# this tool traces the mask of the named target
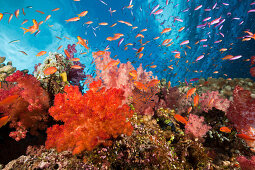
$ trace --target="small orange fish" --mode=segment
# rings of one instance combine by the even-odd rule
[[[50,75],[55,73],[56,71],[57,73],[57,68],[55,67],[49,67],[47,68],[43,71],[45,75]]]
[[[13,14],[10,14],[8,22],[8,25],[13,17]]]
[[[105,26],[109,24],[106,22],[101,22],[103,23],[99,23],[99,25]]]
[[[138,75],[137,76],[137,71],[135,70],[133,70],[129,72],[129,75],[133,77],[132,78],[136,80]]]
[[[79,21],[81,19],[79,17],[75,17],[67,20],[64,21],[68,22],[72,22]]]
[[[18,99],[19,99],[20,96],[18,95],[11,95],[13,96],[9,96],[4,99],[1,101],[0,100],[0,105],[9,105],[13,103]]]
[[[45,20],[44,22],[46,22],[49,18],[50,20],[51,15],[48,15]]]
[[[176,53],[174,57],[180,59],[181,57],[180,58],[180,53]]]
[[[88,43],[87,40],[82,39],[80,36],[77,36],[78,41],[77,44],[81,44],[83,46],[88,50],[89,50],[89,46],[88,48],[87,44]]]
[[[27,55],[27,53],[23,51],[18,51],[24,54],[25,55]]]
[[[72,58],[71,61],[80,61],[80,58]]]
[[[135,80],[134,85],[140,90],[142,90],[147,91],[148,89],[143,83],[136,81]]]
[[[194,107],[197,107],[199,102],[199,96],[196,92],[196,96],[194,98]]]
[[[57,11],[61,8],[54,8],[56,9],[52,9],[52,11]]]
[[[147,29],[143,29],[139,32],[143,32],[147,31]]]
[[[158,66],[156,65],[151,65],[150,68],[156,68]]]
[[[70,59],[71,57],[69,53],[65,48],[64,51],[64,52],[67,57],[67,59]]]
[[[121,62],[114,60],[110,62],[104,67],[103,71],[104,70],[110,67],[116,66]]]
[[[9,121],[10,117],[8,116],[3,116],[5,117],[1,117],[0,120],[0,128],[3,126]]]
[[[226,60],[230,59],[234,57],[233,55],[228,55],[223,58],[222,59],[222,60]]]
[[[84,11],[79,14],[78,13],[78,17],[85,17],[87,15],[88,11]]]
[[[80,69],[83,68],[79,65],[72,65],[71,68],[76,69]]]
[[[89,22],[86,22],[84,23],[89,25],[93,23],[92,21],[87,21]]]
[[[1,14],[0,12],[0,22],[2,20],[3,16],[2,12]]]
[[[46,14],[44,12],[37,10],[35,11],[42,14]]]
[[[138,33],[135,38],[142,37],[140,38],[144,38],[144,36],[142,34]]]
[[[138,49],[137,53],[139,53],[143,51],[144,49],[144,47],[142,47]]]
[[[168,85],[168,90],[171,86],[171,82],[169,80]]]
[[[221,127],[220,130],[221,132],[230,133],[231,133],[231,129],[227,127]]]
[[[99,56],[106,54],[105,53],[105,51],[98,51],[93,54]]]
[[[57,36],[55,37],[61,40],[63,38],[61,38]]]
[[[16,18],[18,18],[19,14],[19,9],[17,9],[14,14],[15,14]]]
[[[62,46],[59,46],[57,50],[59,50],[64,46],[60,45]]]
[[[245,140],[255,140],[255,138],[249,136],[245,134],[237,134],[236,136]]]
[[[155,80],[150,80],[152,81],[148,82],[147,86],[149,87],[153,87],[159,83],[161,81],[159,80],[153,79]]]
[[[185,28],[186,27],[182,27],[177,31],[179,32],[183,31]]]
[[[144,53],[139,53],[139,57],[138,55],[139,59],[142,58],[143,54]]]
[[[187,97],[188,98],[190,96],[195,93],[196,89],[197,88],[190,88],[192,89],[188,90],[186,98]]]
[[[26,15],[23,7],[22,9],[23,15],[25,16]]]
[[[26,19],[20,24],[22,25],[26,23],[27,22],[29,21]]]
[[[174,117],[178,122],[182,122],[181,123],[186,125],[187,124],[187,120],[182,116],[178,114],[175,114]]]
[[[40,25],[44,22],[42,21],[41,21],[37,24]]]
[[[117,23],[115,23],[110,26],[111,27],[113,27],[117,25]]]
[[[171,31],[171,28],[166,28],[162,30],[161,34],[163,34]]]
[[[209,108],[213,103],[214,102],[214,98],[210,99],[210,101],[208,103]]]
[[[39,52],[36,56],[42,56],[46,54],[48,52],[44,51]]]
[[[155,40],[159,39],[161,37],[157,36],[159,37],[152,38]]]

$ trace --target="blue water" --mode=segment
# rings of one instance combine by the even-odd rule
[[[245,41],[236,38],[246,35],[243,31],[248,30],[255,33],[255,13],[246,12],[251,9],[255,9],[255,5],[251,6],[252,0],[189,0],[171,0],[167,6],[165,0],[158,1],[144,0],[132,0],[133,9],[122,8],[129,5],[130,0],[103,0],[107,5],[97,0],[81,0],[77,2],[70,0],[0,0],[0,12],[5,14],[0,23],[0,39],[1,43],[0,56],[6,56],[8,61],[12,61],[14,66],[18,69],[28,69],[32,74],[35,64],[42,62],[46,56],[37,57],[35,56],[39,51],[55,52],[61,44],[66,49],[68,44],[72,44],[77,42],[77,36],[80,36],[88,41],[91,51],[86,55],[79,56],[79,53],[87,51],[80,45],[75,46],[78,52],[77,55],[86,66],[85,70],[89,75],[94,71],[94,67],[91,63],[92,59],[92,51],[103,50],[108,44],[113,56],[117,55],[121,62],[131,61],[136,68],[141,63],[146,70],[151,71],[160,78],[166,78],[175,84],[186,79],[206,77],[249,77],[250,62],[244,61],[255,54],[255,40]],[[29,33],[23,34],[23,30],[20,27],[24,19],[30,20],[21,27],[27,28],[32,25],[32,19],[36,19],[39,22],[45,19],[47,15],[52,15],[48,21],[40,26],[40,33],[36,36]],[[143,51],[144,55],[140,60],[136,55],[136,51],[131,48],[139,49],[141,45],[135,37],[140,30],[147,28],[148,31],[142,33],[144,36],[143,42],[150,41],[145,47]],[[212,17],[210,21],[220,17],[225,20],[222,29],[212,26],[203,28],[197,28],[197,26],[206,22],[201,21],[208,17]],[[118,48],[118,41],[107,41],[106,37],[112,37],[114,33],[124,33],[124,42]],[[87,10],[88,14],[79,21],[66,23],[65,20],[76,17],[80,12]],[[242,58],[232,61],[220,59],[227,55],[242,55]],[[159,9],[163,9],[163,13],[156,15],[149,15],[153,7],[159,4]],[[173,45],[169,47],[159,46],[167,37],[173,39]],[[14,16],[8,25],[9,13],[13,14],[16,9],[20,9],[20,14],[18,19]],[[139,28],[134,30],[130,27],[124,24],[117,22],[120,20],[126,21]],[[174,58],[173,50],[181,51],[181,59]],[[163,29],[171,27],[172,31],[161,36],[160,33]],[[189,40],[191,49],[179,44],[185,40]],[[216,8],[208,12],[203,9],[210,8],[217,2]],[[129,46],[128,50],[124,51],[124,45],[128,43],[133,43],[133,46]],[[222,48],[233,48],[221,54],[220,49]],[[204,58],[197,62],[195,61],[197,57],[204,54]],[[108,22],[108,26],[97,26],[101,22]],[[109,12],[109,8],[117,11],[111,16]],[[89,27],[83,22],[94,21]],[[147,65],[153,65],[156,64],[156,68],[144,67]],[[174,23],[174,18],[181,18],[183,22],[175,21]],[[207,41],[194,44],[201,39],[207,39]],[[202,5],[202,9],[194,10],[198,5]],[[20,40],[20,42],[8,44],[13,40]],[[114,28],[108,27],[114,23],[118,23]],[[34,10],[39,10],[45,12],[45,14],[38,13]],[[53,8],[59,8],[61,9],[52,13]],[[26,15],[22,15],[22,8],[24,8]],[[181,32],[177,31],[182,27],[186,28]],[[18,51],[24,51],[28,54],[27,56]],[[174,69],[167,68],[172,64]],[[191,8],[186,12],[181,12],[188,8]],[[161,37],[157,40],[152,39],[159,36]],[[219,40],[223,41],[219,43],[213,43]],[[55,36],[62,37],[61,41]],[[63,54],[63,47],[59,52]],[[221,3],[227,3],[230,5],[224,5]],[[232,15],[226,15],[229,11]],[[218,74],[212,73],[218,70]],[[220,36],[220,31],[224,36]],[[232,19],[236,17],[241,19]],[[204,48],[203,45],[209,45]]]

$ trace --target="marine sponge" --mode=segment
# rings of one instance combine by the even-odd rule
[[[125,93],[121,89],[111,88],[107,90],[103,87],[101,89],[101,80],[91,82],[89,91],[83,95],[80,93],[78,86],[65,86],[64,90],[64,94],[58,93],[55,98],[54,105],[49,110],[50,115],[55,119],[63,121],[65,125],[55,125],[52,127],[47,129],[47,134],[46,148],[56,148],[58,152],[66,150],[72,150],[73,154],[78,154],[85,150],[91,150],[100,144],[111,144],[110,137],[116,138],[121,134],[131,135],[133,130],[131,123],[126,120],[133,115],[133,112],[127,104],[122,105],[122,101],[126,98],[122,95]]]

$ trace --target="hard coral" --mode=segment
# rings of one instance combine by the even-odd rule
[[[205,124],[204,123],[204,117],[202,116],[200,117],[196,115],[192,114],[190,114],[189,117],[188,123],[186,124],[185,129],[185,133],[189,135],[191,138],[195,138],[202,139],[202,138],[207,132],[207,131],[211,129],[211,127]]]
[[[55,147],[58,152],[66,150],[72,150],[74,155],[86,150],[91,150],[101,143],[106,145],[112,142],[108,140],[112,137],[115,138],[121,134],[131,135],[133,128],[131,124],[126,119],[131,117],[133,113],[127,104],[122,105],[122,100],[126,99],[123,95],[124,91],[115,88],[111,88],[107,90],[105,88],[101,88],[101,81],[102,80],[91,82],[89,91],[83,95],[82,95],[77,86],[65,86],[64,90],[65,94],[57,94],[54,102],[54,106],[49,109],[50,114],[54,119],[63,121],[65,125],[55,125],[47,130],[47,135],[46,148],[50,148]]]
[[[37,129],[41,130],[45,128],[45,121],[48,115],[47,110],[49,107],[49,98],[47,93],[41,86],[39,81],[34,77],[32,75],[26,74],[20,71],[18,71],[5,79],[10,83],[17,83],[12,88],[8,89],[0,89],[0,101],[10,96],[17,95],[19,96],[18,99],[0,106],[0,112],[2,112],[9,116],[10,118],[12,128],[16,128],[17,130],[24,129],[21,131],[25,132],[30,129],[30,133],[36,135],[37,133]],[[17,135],[12,135],[15,133],[11,133],[11,136],[18,140],[25,137],[24,133],[17,138]]]

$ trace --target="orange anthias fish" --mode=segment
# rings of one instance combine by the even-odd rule
[[[46,54],[48,52],[44,51],[39,52],[36,56],[42,56]]]
[[[49,18],[50,20],[51,15],[48,15],[45,20],[44,22],[46,22]]]
[[[62,46],[59,46],[57,50],[59,50],[64,46],[60,45]]]
[[[192,110],[192,107],[190,106],[187,111],[188,115]]]
[[[87,45],[87,41],[83,39],[79,36],[77,36],[78,41],[77,44],[81,44],[83,46],[88,50],[89,50],[89,47]]]
[[[142,47],[138,49],[137,53],[139,53],[143,51],[144,49],[144,47]]]
[[[68,22],[72,22],[79,21],[81,19],[79,17],[75,17],[67,20],[64,21]]]
[[[42,11],[37,10],[35,11],[42,14],[46,14]]]
[[[98,51],[93,54],[99,56],[106,54],[105,53],[105,51]]]
[[[3,116],[5,117],[1,117],[0,120],[0,128],[3,126],[9,121],[10,117],[8,116]]]
[[[56,8],[51,11],[57,11],[61,8]]]
[[[129,72],[129,75],[133,77],[132,78],[136,80],[138,75],[137,76],[137,71],[135,70],[133,70]]]
[[[152,87],[156,85],[161,81],[159,80],[153,79],[155,80],[150,80],[152,81],[148,82],[147,86],[150,87]]]
[[[156,68],[158,66],[156,65],[151,65],[150,68]]]
[[[9,105],[13,103],[18,99],[19,99],[20,96],[18,95],[11,95],[13,96],[9,96],[1,101],[0,100],[0,105]]]
[[[182,116],[178,114],[175,114],[174,117],[178,122],[182,122],[181,123],[186,125],[187,124],[187,120]]]
[[[2,20],[3,16],[2,12],[1,14],[0,12],[0,22]]]
[[[57,68],[55,67],[49,67],[47,68],[43,71],[45,75],[50,75],[55,73],[56,71],[57,73]]]
[[[196,96],[194,98],[194,106],[197,107],[199,102],[199,96],[196,92]]]
[[[72,61],[80,61],[80,58],[74,58],[72,59],[70,60]]]
[[[76,69],[80,69],[83,68],[79,65],[72,65],[71,68]]]
[[[255,140],[255,138],[249,136],[245,134],[237,134],[236,136],[245,140]]]
[[[161,34],[163,34],[171,31],[171,28],[166,28],[162,30]]]
[[[114,60],[110,62],[104,67],[103,71],[104,70],[111,67],[116,66],[121,62]]]
[[[67,59],[70,59],[71,57],[69,53],[65,48],[64,51],[64,52],[67,57]]]
[[[20,27],[24,30],[24,35],[26,32],[30,32],[32,34],[36,32],[39,28],[39,26],[36,20],[34,18],[33,21],[34,25],[29,27],[28,29]]]
[[[227,127],[221,127],[220,130],[221,132],[230,133],[231,133],[231,129]]]
[[[101,23],[97,23],[100,25],[105,26],[109,24],[107,22],[103,22]]]
[[[137,81],[135,81],[134,84],[139,90],[142,90],[147,91],[149,89],[146,87],[147,86],[142,83]]]
[[[224,60],[228,60],[234,57],[233,55],[228,55],[223,58],[221,59]]]
[[[88,11],[84,11],[79,14],[77,14],[79,18],[80,17],[85,17],[87,15]]]
[[[196,89],[197,88],[190,88],[192,89],[188,90],[186,98],[187,97],[188,98],[190,96],[195,93]]]
[[[16,18],[18,18],[19,14],[19,9],[17,9],[14,14],[15,14]]]

